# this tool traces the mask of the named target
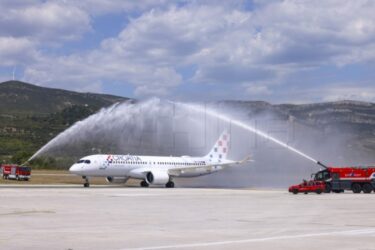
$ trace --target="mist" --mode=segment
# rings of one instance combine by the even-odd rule
[[[240,187],[244,188],[271,187],[286,187],[303,179],[308,179],[312,173],[317,172],[320,167],[314,161],[319,160],[328,165],[347,165],[370,164],[375,162],[374,156],[353,146],[351,134],[338,127],[327,131],[306,126],[292,118],[269,110],[255,112],[247,107],[236,105],[230,105],[224,102],[218,103],[199,103],[191,104],[170,102],[155,98],[137,103],[119,103],[107,108],[102,109],[97,113],[75,124],[49,142],[30,158],[33,159],[41,156],[64,157],[72,157],[72,162],[86,155],[95,154],[125,154],[177,156],[185,155],[196,156],[203,156],[208,152],[223,130],[229,130],[231,137],[229,159],[240,160],[250,154],[254,161],[239,167],[229,168],[214,174],[201,177],[184,179],[174,178],[176,184],[181,187]],[[266,136],[261,136],[238,125],[239,122],[260,131]],[[299,150],[302,155],[293,151],[274,142],[272,138],[279,140],[287,146]],[[212,111],[230,119],[211,115]],[[199,107],[199,111],[191,107]]]

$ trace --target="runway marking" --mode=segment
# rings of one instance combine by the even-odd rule
[[[55,213],[55,211],[47,210],[28,210],[24,211],[17,211],[6,213],[1,213],[0,216],[14,215],[18,215],[35,214],[44,214]]]
[[[120,250],[145,250],[168,249],[191,248],[219,246],[221,245],[238,244],[246,243],[261,242],[280,240],[292,239],[305,238],[323,236],[343,235],[348,236],[354,236],[366,234],[371,234],[375,233],[375,228],[368,228],[366,229],[362,229],[343,231],[337,231],[321,233],[302,234],[298,235],[289,235],[269,237],[238,240],[225,241],[207,242],[198,243],[184,244],[173,245],[157,246],[146,247],[130,248],[125,248]]]
[[[57,174],[51,173],[33,173],[32,176],[63,176],[78,177],[76,176],[75,176],[71,174],[63,174],[55,173]]]
[[[111,195],[108,196],[112,197],[133,197],[148,196],[169,196],[171,195],[163,194],[152,194],[142,193],[140,194],[125,194]]]

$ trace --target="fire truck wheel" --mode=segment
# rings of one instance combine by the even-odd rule
[[[323,191],[319,189],[317,190],[316,191],[317,194],[321,194],[322,192]]]
[[[362,190],[362,188],[360,184],[359,183],[355,183],[352,185],[352,189],[353,193],[360,193]]]
[[[294,189],[293,192],[293,194],[298,194],[298,190],[296,189]]]
[[[363,186],[363,192],[366,193],[371,193],[373,189],[372,185],[368,183],[365,183]]]
[[[332,190],[331,184],[329,183],[328,182],[325,186],[325,188],[324,192],[326,193],[330,193]]]
[[[304,194],[308,194],[308,192],[304,192]]]

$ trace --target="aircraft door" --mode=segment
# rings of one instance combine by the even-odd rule
[[[109,161],[107,160],[106,160],[101,164],[99,166],[100,171],[101,170],[105,170],[109,165]]]

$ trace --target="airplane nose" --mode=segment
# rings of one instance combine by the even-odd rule
[[[79,174],[80,170],[81,172],[81,167],[76,164],[72,165],[69,169],[69,173],[70,172],[74,174]]]

